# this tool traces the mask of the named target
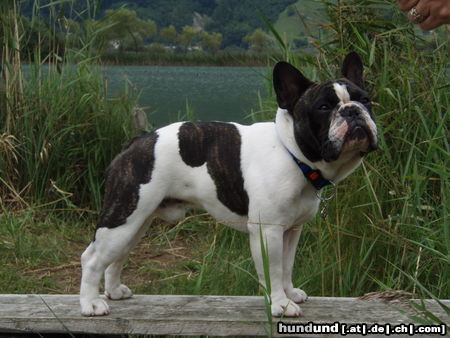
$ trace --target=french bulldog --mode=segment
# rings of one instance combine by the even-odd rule
[[[324,83],[316,83],[306,78],[299,70],[285,62],[276,63],[273,72],[273,82],[278,104],[275,122],[257,123],[250,125],[220,122],[178,122],[133,139],[125,149],[116,156],[106,171],[105,196],[94,239],[81,256],[82,276],[80,291],[81,313],[86,316],[106,315],[110,312],[108,304],[99,294],[99,284],[104,273],[105,279],[105,295],[112,300],[125,299],[132,296],[130,289],[122,283],[120,277],[123,265],[129,252],[145,233],[152,219],[157,217],[170,222],[177,222],[185,217],[185,206],[189,204],[203,208],[218,221],[238,230],[249,233],[251,252],[260,282],[265,287],[261,242],[261,237],[267,251],[270,269],[272,316],[296,317],[302,313],[298,304],[308,299],[304,291],[294,287],[291,279],[296,249],[303,224],[313,219],[319,209],[321,189],[328,184],[336,185],[358,167],[367,153],[378,148],[377,128],[371,110],[371,102],[363,85],[363,64],[359,54],[352,52],[345,57],[342,67],[342,78]]]

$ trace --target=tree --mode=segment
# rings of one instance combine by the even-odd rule
[[[156,23],[151,20],[142,20],[137,16],[135,11],[129,10],[125,8],[121,8],[114,10],[105,10],[106,15],[103,21],[103,27],[107,27],[102,31],[102,37],[107,41],[112,41],[116,40],[119,44],[119,48],[122,50],[127,40],[131,39],[133,42],[135,51],[137,52],[140,44],[142,45],[144,39],[153,37],[157,31]]]
[[[160,35],[161,37],[169,42],[173,42],[173,43],[177,41],[177,33],[175,27],[172,25],[169,26],[160,30]]]
[[[270,36],[267,35],[262,29],[258,28],[257,29],[252,32],[252,33],[245,36],[243,40],[249,44],[250,49],[254,50],[259,53],[266,49],[270,45],[271,41]]]
[[[184,26],[180,35],[179,33],[178,40],[179,44],[180,42],[180,47],[186,52],[188,49],[193,43],[198,36],[199,32],[194,30],[191,26]]]
[[[218,33],[214,33],[202,32],[201,37],[201,43],[203,48],[208,50],[213,54],[217,52],[220,48],[222,41],[222,34]]]

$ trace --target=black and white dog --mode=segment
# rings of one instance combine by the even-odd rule
[[[377,130],[371,111],[371,104],[367,94],[363,89],[363,65],[358,53],[352,52],[345,57],[342,68],[343,78],[325,83],[314,83],[303,76],[301,72],[286,62],[279,62],[273,70],[273,81],[279,107],[275,123],[257,123],[247,126],[234,123],[214,122],[181,122],[172,124],[135,139],[113,160],[106,173],[105,198],[94,240],[82,254],[82,277],[80,293],[81,313],[86,316],[105,315],[110,311],[107,302],[99,296],[99,284],[104,272],[105,278],[105,295],[111,299],[124,299],[132,296],[131,290],[120,282],[120,274],[128,253],[145,233],[151,219],[157,217],[173,222],[184,218],[184,204],[192,204],[203,208],[218,220],[236,229],[249,233],[251,250],[260,282],[265,284],[261,252],[260,234],[264,238],[269,257],[271,286],[272,312],[274,316],[298,316],[302,313],[298,304],[308,299],[305,292],[293,286],[291,279],[293,264],[302,224],[312,219],[318,212],[320,189],[327,184],[337,184],[359,166],[365,154],[377,148],[378,141]]]

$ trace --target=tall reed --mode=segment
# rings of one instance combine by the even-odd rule
[[[100,204],[100,189],[104,170],[124,142],[131,136],[131,112],[135,102],[130,92],[115,98],[108,97],[106,82],[98,65],[94,42],[99,32],[85,29],[76,48],[69,46],[70,34],[61,35],[62,29],[59,25],[66,19],[60,15],[62,6],[74,12],[73,1],[55,1],[41,7],[35,2],[33,17],[31,23],[47,20],[50,34],[43,36],[40,30],[36,39],[40,42],[29,55],[21,55],[22,47],[30,37],[21,23],[17,0],[7,4],[2,2],[1,14],[3,30],[1,88],[2,101],[0,115],[0,151],[0,172],[2,179],[0,186],[0,198],[8,203],[14,201],[20,204],[26,200],[36,205],[59,201],[58,206],[63,207],[73,203],[83,207],[98,208]],[[76,14],[81,16],[93,13],[94,5],[86,0],[86,11]],[[50,51],[45,55],[41,49],[41,45],[51,45]],[[48,9],[50,17],[40,18],[42,9]],[[42,41],[50,38],[47,44]]]

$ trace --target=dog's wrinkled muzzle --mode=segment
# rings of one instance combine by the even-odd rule
[[[324,159],[329,161],[337,159],[342,152],[347,151],[356,150],[362,153],[368,153],[378,148],[378,142],[377,129],[375,123],[366,108],[358,102],[344,103],[334,112],[330,127],[328,137],[329,140],[325,143],[322,152]]]

